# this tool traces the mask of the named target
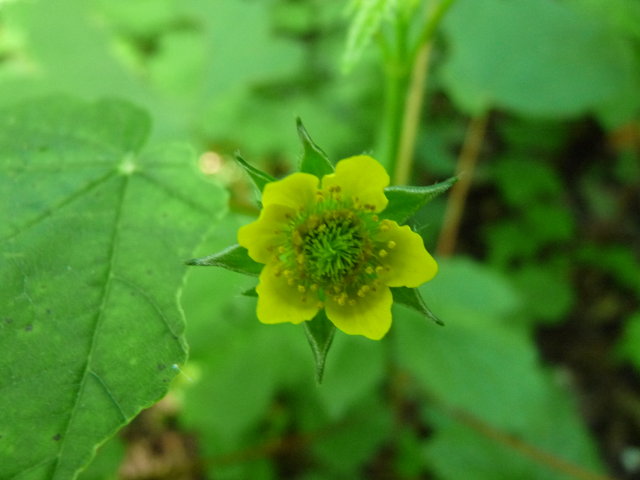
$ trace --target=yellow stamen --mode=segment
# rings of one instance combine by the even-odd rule
[[[364,285],[358,290],[357,295],[360,297],[364,297],[366,294],[370,289],[371,288],[367,285]]]

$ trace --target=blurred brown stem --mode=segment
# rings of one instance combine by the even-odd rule
[[[497,429],[465,411],[445,407],[438,405],[444,409],[446,413],[459,422],[483,436],[518,452],[539,464],[578,480],[615,480],[611,477],[591,472],[550,453],[541,449],[514,436]]]
[[[455,250],[460,224],[463,214],[466,201],[472,181],[475,168],[485,134],[489,116],[488,112],[471,119],[467,131],[456,169],[456,173],[460,178],[451,190],[444,218],[443,227],[439,237],[436,252],[441,257],[451,256]]]

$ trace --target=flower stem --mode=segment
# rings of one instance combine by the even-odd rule
[[[406,98],[404,108],[403,127],[399,139],[395,164],[395,168],[393,172],[394,184],[400,185],[405,184],[409,181],[410,177],[417,132],[420,118],[427,76],[429,59],[431,50],[431,43],[425,43],[418,53],[412,72],[410,86]]]
[[[410,51],[406,47],[406,39],[408,32],[406,25],[401,29],[396,30],[397,35],[404,35],[404,40],[397,39],[397,44],[402,45],[393,59],[397,68],[389,69],[387,61],[387,79],[386,142],[383,156],[392,175],[392,184],[403,184],[408,182],[411,173],[417,130],[420,119],[431,48],[432,39],[439,24],[447,11],[455,0],[443,0],[432,9],[415,45]]]

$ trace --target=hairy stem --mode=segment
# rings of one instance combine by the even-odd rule
[[[409,89],[407,94],[404,108],[403,127],[399,139],[399,143],[393,175],[394,179],[394,183],[399,185],[406,184],[410,178],[416,139],[421,113],[428,70],[428,66],[431,49],[431,43],[425,43],[419,52],[413,67]]]
[[[406,71],[412,74],[406,76],[404,84],[405,90],[401,93],[404,97],[404,101],[400,101],[396,117],[398,133],[393,144],[389,145],[389,156],[392,160],[390,170],[393,175],[393,184],[406,184],[410,179],[417,132],[420,120],[433,36],[442,19],[455,0],[442,0],[428,13],[428,18],[414,47],[405,57]]]

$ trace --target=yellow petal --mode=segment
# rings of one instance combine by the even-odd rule
[[[414,288],[431,279],[436,275],[438,268],[437,263],[424,246],[422,237],[413,231],[407,226],[399,226],[396,222],[385,220],[383,224],[386,231],[381,231],[375,239],[381,243],[381,249],[385,249],[386,255],[382,259],[382,263],[386,270],[378,276],[384,284],[391,287],[398,287],[402,286]]]
[[[358,298],[355,305],[351,305],[347,302],[342,306],[332,298],[327,298],[325,305],[327,316],[337,328],[350,335],[361,335],[374,340],[379,340],[386,334],[391,325],[392,318],[391,313],[392,295],[388,287],[379,287],[375,291],[371,291],[363,298]]]
[[[261,272],[259,283],[256,289],[258,295],[257,314],[258,318],[262,323],[271,324],[289,322],[296,324],[312,319],[319,309],[317,297],[307,296],[305,302],[304,295],[297,291],[297,285],[290,286],[284,275],[276,276],[276,266],[268,263]]]
[[[277,247],[282,244],[283,230],[289,220],[295,212],[292,208],[279,205],[271,205],[262,209],[258,219],[251,223],[240,228],[237,236],[239,244],[247,249],[250,257],[254,260],[261,263],[266,263],[273,259],[274,252]]]
[[[357,198],[361,204],[373,205],[376,212],[382,211],[387,205],[388,201],[384,193],[384,188],[389,185],[390,178],[382,165],[370,156],[361,155],[344,159],[337,163],[335,173],[324,176],[322,180],[322,189],[327,190],[333,186],[339,186],[344,198]]]
[[[316,192],[318,187],[319,181],[318,177],[305,173],[294,173],[280,180],[273,182],[267,184],[263,190],[262,199],[263,208],[272,205],[280,205],[289,207],[295,210],[314,204],[316,201]]]

